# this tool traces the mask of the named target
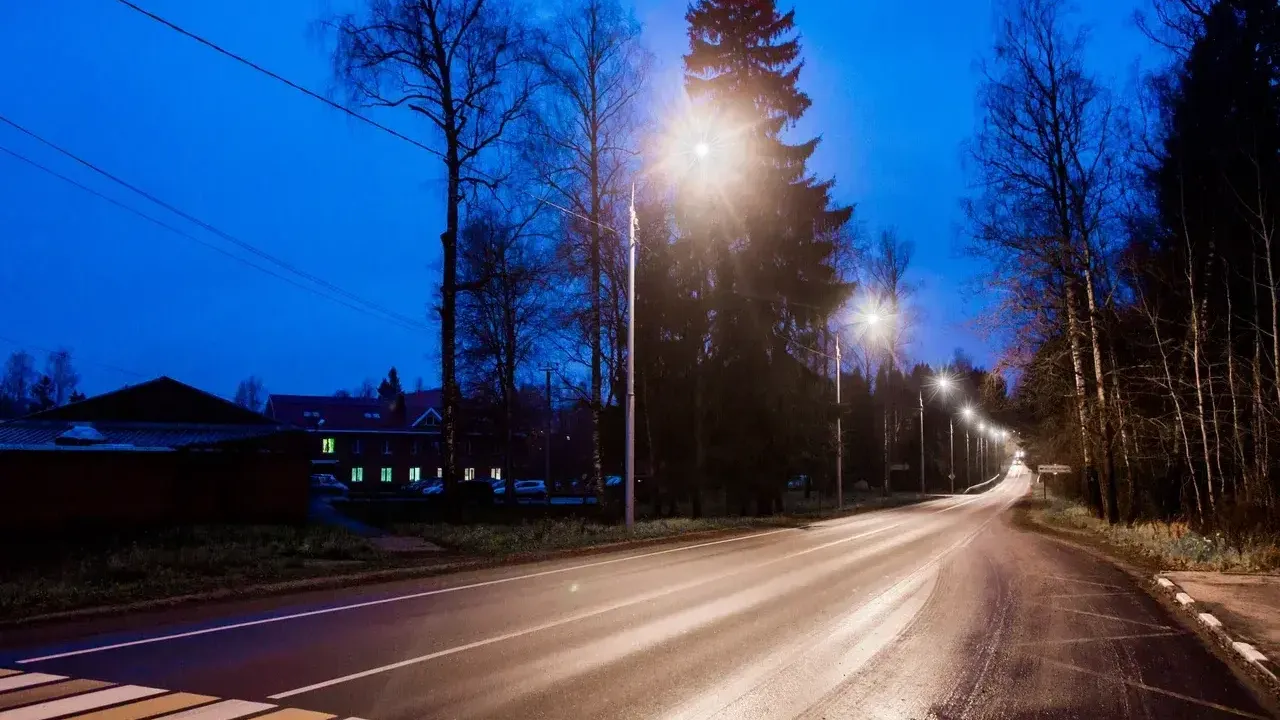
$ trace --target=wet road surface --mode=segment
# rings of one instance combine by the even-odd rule
[[[1176,619],[1121,571],[1077,550],[1010,525],[1011,506],[1029,489],[1029,473],[1018,467],[988,494],[949,498],[790,529],[351,589],[173,611],[0,635],[0,667],[251,701],[200,717],[264,717],[284,706],[370,720],[457,718],[1274,718],[1273,709]]]

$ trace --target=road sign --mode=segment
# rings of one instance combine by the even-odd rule
[[[899,464],[890,464],[890,471],[906,471],[910,469],[910,464],[901,463]]]
[[[956,477],[954,473],[949,473],[948,478],[953,481],[957,478]]]
[[[1062,465],[1049,464],[1047,465],[1038,465],[1037,472],[1041,474],[1069,474],[1071,470],[1070,466]]]

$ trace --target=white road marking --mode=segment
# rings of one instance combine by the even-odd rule
[[[5,678],[0,678],[0,692],[61,680],[66,680],[65,676],[40,673],[29,673]]]
[[[38,704],[0,713],[0,720],[44,720],[70,714],[83,712],[110,705],[141,699],[166,692],[160,689],[140,686],[127,685],[120,686]]]
[[[271,695],[268,699],[277,700],[429,661],[576,622],[663,597],[738,574],[746,570],[753,570],[772,564],[785,561],[827,548],[887,531],[904,524],[900,522],[769,560],[758,564],[656,591],[552,621],[377,667]]]
[[[758,538],[795,530],[795,528],[782,528],[769,531],[691,545],[537,572],[404,595],[243,622],[217,626],[186,632],[169,634],[136,640],[17,660],[16,664],[27,664],[197,636],[357,609],[417,599],[421,598],[565,573],[729,543]]]
[[[255,714],[276,707],[272,704],[239,700],[224,701],[164,716],[155,720],[229,720]]]
[[[785,532],[796,532],[798,528],[781,528],[768,531],[616,558],[491,580],[309,611],[157,636],[16,660],[16,664],[22,665],[198,636],[352,610],[514,582],[566,573],[730,543],[765,537]],[[937,514],[978,500],[985,496],[976,497],[932,511]],[[846,519],[859,522],[876,517],[865,515],[857,515]]]

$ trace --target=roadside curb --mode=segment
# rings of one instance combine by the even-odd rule
[[[1275,660],[1268,658],[1250,644],[1234,639],[1219,619],[1210,613],[1201,611],[1196,600],[1166,576],[1158,573],[1154,577],[1154,582],[1158,591],[1172,597],[1181,610],[1197,622],[1224,647],[1235,654],[1251,668],[1271,683],[1273,687],[1280,687],[1280,667]]]

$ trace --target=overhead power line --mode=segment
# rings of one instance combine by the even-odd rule
[[[0,151],[32,167],[73,186],[104,201],[177,235],[221,254],[246,266],[283,281],[298,288],[348,308],[379,319],[390,320],[408,329],[421,330],[418,325],[408,326],[393,318],[372,313],[366,308],[327,294],[316,288],[257,264],[220,246],[195,236],[85,185],[19,153],[0,145]]]
[[[224,56],[242,64],[334,109],[441,159],[445,159],[445,155],[438,150],[312,90],[181,26],[128,0],[116,0],[122,5]],[[622,234],[616,229],[519,187],[513,189],[539,203],[555,209],[567,215],[599,227],[616,235]],[[500,182],[499,178],[472,167],[470,172],[494,183]]]
[[[327,281],[228,233],[196,217],[107,171],[0,114],[0,121],[10,126],[52,149],[152,202],[227,241],[297,276],[346,298],[362,307],[358,307],[323,293],[316,293],[366,313],[370,310],[409,328],[432,332],[430,326],[396,312]],[[149,216],[92,190],[10,150],[4,150],[10,155],[141,216],[148,220],[201,244],[214,247]],[[270,271],[273,276],[283,279],[305,289],[316,290],[290,280]],[[262,271],[267,270],[251,263],[245,263]],[[244,262],[243,258],[231,254],[230,256]]]

